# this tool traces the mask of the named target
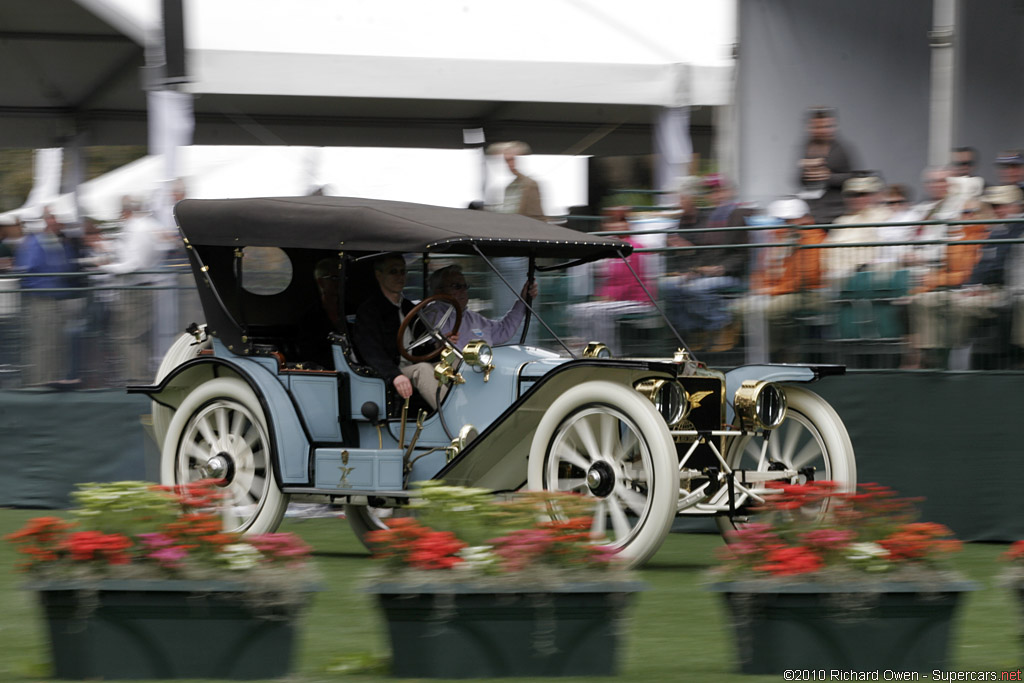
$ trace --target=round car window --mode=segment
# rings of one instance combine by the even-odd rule
[[[242,283],[243,289],[252,294],[267,296],[283,292],[288,286],[292,280],[293,270],[290,260],[284,251],[276,247],[247,247],[243,249],[242,266]]]

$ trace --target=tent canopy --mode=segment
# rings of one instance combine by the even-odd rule
[[[489,139],[528,138],[536,151],[552,153],[639,153],[649,151],[652,111],[665,106],[722,104],[730,99],[735,2],[638,0],[626,5],[601,0],[526,0],[516,3],[392,0],[386,2],[307,0],[289,4],[270,0],[184,1],[186,61],[190,80],[182,88],[195,94],[196,144],[292,144],[462,147],[464,128],[485,127]],[[138,144],[146,141],[146,104],[142,84],[158,75],[145,64],[161,41],[159,0],[6,0],[0,4],[0,58],[9,67],[0,72],[0,146],[59,146],[81,131],[88,131],[87,144]]]
[[[188,87],[191,92],[376,98],[676,106],[727,103],[733,36],[729,2],[715,3],[681,0],[671,3],[640,0],[625,6],[618,1],[522,0],[516,3],[492,2],[389,0],[385,7],[375,0],[357,0],[340,5],[332,0],[307,0],[288,7],[275,0],[223,0],[188,5],[186,32],[194,81]],[[275,26],[272,35],[264,27]]]

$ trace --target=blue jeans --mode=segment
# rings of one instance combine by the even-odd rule
[[[723,290],[736,288],[741,284],[738,278],[726,276],[700,277],[685,280],[678,278],[666,278],[661,287],[662,296],[667,308],[667,317],[681,334],[704,331],[717,331],[727,326],[732,320]]]

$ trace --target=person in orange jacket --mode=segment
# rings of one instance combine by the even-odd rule
[[[959,346],[963,341],[964,329],[953,320],[953,300],[958,289],[967,283],[975,266],[981,260],[982,244],[948,244],[940,265],[923,275],[919,284],[910,291],[909,313],[911,345],[918,353],[920,366],[927,368],[944,367],[949,349]],[[989,230],[986,224],[947,225],[946,239],[957,241],[982,240],[988,238]],[[967,200],[961,211],[960,220],[995,218],[988,206],[977,200]]]
[[[784,360],[789,351],[788,331],[792,331],[794,315],[802,311],[819,310],[822,305],[822,290],[824,283],[822,248],[803,248],[823,243],[827,234],[820,228],[804,228],[815,223],[807,203],[795,196],[771,202],[768,209],[768,215],[785,225],[770,232],[771,243],[778,245],[760,249],[754,260],[750,294],[740,301],[738,311],[743,314],[748,335],[753,338],[752,348],[758,348],[758,341],[767,342],[765,356],[747,358],[752,362],[762,362],[781,353]]]

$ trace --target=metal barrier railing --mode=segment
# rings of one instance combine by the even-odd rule
[[[986,226],[1024,223],[1023,218],[795,226],[769,225],[598,232],[592,234],[638,237],[744,232],[743,244],[684,246],[642,246],[634,251],[654,261],[652,269],[659,284],[659,299],[669,310],[669,316],[685,327],[687,308],[716,306],[732,326],[735,339],[706,340],[708,330],[696,330],[695,345],[711,363],[726,365],[765,361],[840,362],[854,368],[985,370],[1024,370],[1024,236],[965,239],[966,230],[955,236],[907,241],[821,241],[810,244],[795,236],[801,231],[834,231],[849,228],[910,228],[936,226],[945,231],[963,226]],[[665,264],[676,255],[698,255],[705,250],[747,251],[747,270],[725,286],[717,286],[708,278],[696,278],[684,286]],[[800,260],[804,251],[804,265],[816,262],[821,280],[810,287],[777,288],[771,296],[763,292],[764,269],[773,262],[777,268]],[[971,269],[978,261],[992,267],[984,283],[971,283]],[[758,238],[781,228],[792,231],[789,240],[774,242]],[[651,338],[642,338],[641,346],[651,348]],[[681,330],[689,343],[693,329]]]
[[[0,388],[19,388],[40,386],[88,389],[122,387],[128,383],[150,383],[164,352],[191,321],[202,321],[203,317],[191,271],[167,269],[139,272],[132,275],[150,276],[156,284],[133,286],[118,283],[118,278],[93,272],[54,273],[50,274],[0,273]],[[46,287],[26,286],[32,279],[61,277],[80,286]]]
[[[836,362],[855,369],[1024,370],[1024,237],[992,239],[931,239],[899,242],[805,243],[796,238],[770,243],[768,236],[781,225],[678,230],[674,228],[597,233],[646,239],[649,244],[636,249],[650,289],[669,319],[698,357],[717,367],[754,362]],[[148,270],[155,284],[134,287],[92,272],[56,274],[83,286],[36,288],[25,286],[34,278],[48,275],[0,273],[0,389],[45,385],[90,388],[116,387],[151,381],[165,350],[189,323],[204,319],[190,270]],[[621,354],[665,357],[680,345],[654,306],[637,302],[601,300],[599,287],[610,260],[565,271],[539,272],[540,298],[534,305],[554,333],[575,345],[596,337]],[[743,271],[730,278],[689,276],[678,272],[672,261],[715,249],[745,254]],[[470,257],[460,258],[473,292],[470,306],[493,318],[501,314],[493,305],[495,280]],[[1002,282],[971,286],[952,266],[992,257],[993,249],[1004,259]],[[735,245],[667,246],[669,235],[743,231],[747,237]],[[990,225],[1009,221],[973,221],[871,224],[865,227]],[[558,348],[545,326],[532,325],[530,342]],[[826,226],[800,226],[798,230],[836,229]],[[410,282],[411,297],[422,289]],[[787,274],[802,281],[785,283]]]

